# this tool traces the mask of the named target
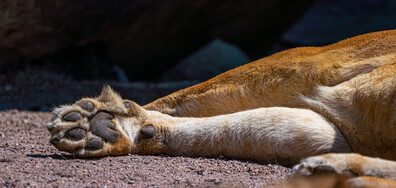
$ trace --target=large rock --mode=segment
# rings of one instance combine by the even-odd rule
[[[244,53],[236,46],[225,42],[219,39],[217,39],[212,41],[196,52],[188,57],[182,60],[174,67],[170,70],[164,73],[163,74],[161,81],[171,81],[192,80],[196,80],[201,81],[209,79],[219,74],[242,65],[247,63],[250,61]]]
[[[314,4],[298,22],[284,35],[283,40],[286,42],[295,46],[320,45],[324,45],[336,42],[351,37],[365,33],[396,28],[396,0],[383,0],[379,1],[375,0],[356,0],[352,1],[340,0],[317,0]]]
[[[181,59],[215,38],[219,38],[241,47],[244,52],[253,59],[261,57],[266,49],[307,9],[313,0],[294,1],[290,0],[249,0],[245,1],[171,0],[132,1],[128,0],[109,1],[104,0],[1,0],[0,5],[0,63],[11,60],[30,59],[34,58],[38,61],[48,61],[58,63],[75,63],[77,67],[81,64],[93,64],[84,69],[89,71],[95,68],[102,61],[114,62],[123,68],[131,80],[156,79],[164,69],[168,69]],[[81,70],[80,67],[71,70]]]

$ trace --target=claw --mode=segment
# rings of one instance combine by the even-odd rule
[[[59,143],[60,139],[61,138],[55,137],[51,137],[50,139],[50,143],[53,145],[57,145]]]
[[[53,123],[49,123],[47,124],[47,128],[50,132],[51,131],[54,129],[55,125],[55,123],[51,122]]]
[[[85,153],[85,149],[82,147],[78,147],[80,148],[77,148],[73,154],[73,155],[78,156],[83,156]]]
[[[307,163],[303,162],[303,163],[297,165],[292,168],[292,176],[308,176],[312,175],[312,170]]]

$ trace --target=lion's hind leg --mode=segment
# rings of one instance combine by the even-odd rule
[[[390,180],[385,179],[381,178],[366,176],[361,176],[363,177],[358,177],[349,179],[347,182],[351,187],[356,188],[379,188],[377,187],[386,188],[392,188],[396,187],[396,181]]]
[[[302,160],[301,163],[293,167],[293,171],[294,176],[301,176],[299,175],[307,176],[318,175],[326,173],[330,173],[344,175],[355,178],[348,179],[348,183],[353,187],[392,187],[396,186],[396,162],[377,158],[368,157],[353,153],[345,154],[341,154],[331,153],[307,158]]]

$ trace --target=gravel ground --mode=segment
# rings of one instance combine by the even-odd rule
[[[285,167],[271,164],[258,164],[254,162],[219,158],[198,158],[132,155],[91,159],[76,159],[67,153],[61,152],[49,144],[48,140],[50,135],[44,126],[49,122],[51,108],[64,103],[72,103],[82,97],[98,95],[104,83],[103,81],[76,81],[64,75],[48,72],[30,70],[8,75],[0,75],[0,111],[0,134],[0,187],[122,187],[126,186],[135,187],[258,187],[269,186],[284,182],[291,170]],[[143,104],[195,83],[193,82],[179,82],[177,83],[132,83],[128,84],[110,83],[125,98],[131,99]],[[15,108],[20,110],[9,110]]]
[[[59,151],[48,143],[49,134],[45,127],[49,120],[50,112],[33,112],[13,110],[0,111],[0,170],[0,186],[5,187],[42,187],[46,186],[55,187],[122,187],[126,186],[139,187],[184,187],[188,186],[197,187],[260,187],[273,185],[284,181],[290,172],[289,168],[271,164],[265,165],[247,161],[213,158],[195,158],[179,157],[134,155],[88,159],[75,159],[71,155]]]

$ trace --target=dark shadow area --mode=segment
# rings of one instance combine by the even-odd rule
[[[269,2],[253,0],[241,2],[232,1],[218,2],[202,0],[191,2],[177,1],[139,2],[121,1],[117,3],[102,1],[85,0],[58,5],[51,2],[41,3],[29,8],[23,1],[20,6],[1,6],[0,10],[22,11],[14,17],[5,17],[10,22],[21,27],[15,28],[4,24],[4,33],[0,33],[0,56],[0,110],[13,109],[36,111],[49,111],[54,107],[63,104],[70,104],[84,96],[94,97],[98,94],[104,84],[110,84],[125,97],[143,105],[176,91],[206,80],[214,76],[245,63],[292,47],[325,45],[360,34],[379,30],[396,28],[395,2],[390,0],[373,1],[369,0],[358,1],[306,0],[302,1],[278,0]],[[237,51],[245,55],[247,59],[240,62],[232,62],[223,57],[231,57]],[[214,40],[224,41],[223,46],[207,47]],[[44,12],[41,16],[33,17],[37,12]],[[213,53],[197,53],[205,50]],[[236,51],[228,50],[231,45]],[[213,71],[213,67],[223,67]],[[195,77],[188,77],[194,73]]]
[[[44,63],[48,68],[60,73],[70,75],[73,79],[80,80],[98,80],[115,81],[118,79],[117,74],[114,69],[115,65],[110,59],[108,52],[108,45],[105,43],[93,43],[85,45],[77,46],[72,46],[61,50],[53,54],[44,57],[39,60],[34,64]]]
[[[69,154],[52,154],[48,155],[36,154],[28,154],[25,156],[35,158],[48,158],[48,157],[53,159],[62,160],[69,160],[78,159],[92,161],[98,160],[104,158],[109,156],[97,157],[91,157],[87,158],[79,157],[74,157],[73,155]]]
[[[56,154],[49,155],[35,154],[28,154],[25,156],[35,158],[48,158],[48,157],[53,159],[62,160],[68,160],[75,159],[72,155],[66,154],[62,155]]]
[[[213,40],[218,38],[238,46],[252,59],[260,58],[304,13],[312,4],[314,0],[291,1],[287,0],[276,0],[269,2],[257,0],[237,1],[211,1],[207,0],[187,1],[176,0],[168,1],[122,1],[112,2],[92,0],[72,1],[65,1],[61,3],[33,1],[32,5],[17,1],[5,1],[0,9],[3,12],[19,12],[5,17],[6,22],[1,22],[0,26],[3,30],[0,35],[0,66],[9,63],[12,67],[15,63],[24,65],[49,62],[64,73],[72,73],[73,77],[79,80],[94,79],[114,79],[112,69],[114,64],[119,65],[131,81],[156,81],[164,71],[168,70],[180,61]],[[19,5],[14,7],[11,2]]]

